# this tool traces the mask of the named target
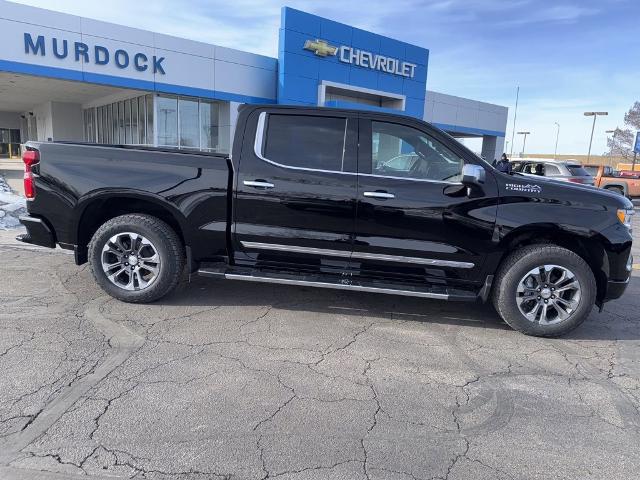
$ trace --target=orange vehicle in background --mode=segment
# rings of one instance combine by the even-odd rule
[[[631,174],[622,176],[618,174],[611,166],[593,165],[583,165],[584,169],[588,171],[594,178],[596,187],[613,191],[627,197],[640,197],[640,177]]]

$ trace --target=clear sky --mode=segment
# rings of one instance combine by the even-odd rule
[[[560,123],[559,153],[586,155],[592,119],[583,116],[584,111],[609,111],[609,117],[599,117],[594,138],[593,153],[603,153],[606,145],[606,130],[622,126],[624,113],[640,96],[640,0],[350,0],[332,1],[291,0],[286,2],[270,0],[159,0],[134,2],[130,0],[93,1],[61,0],[17,0],[22,3],[231,47],[276,57],[281,6],[286,5],[429,48],[431,52],[427,84],[428,89],[508,106],[510,115],[507,131],[507,142],[511,139],[516,86],[520,85],[520,99],[516,129],[532,131],[527,141],[527,152],[553,153],[556,129],[554,122]],[[522,137],[516,139],[516,152],[522,148]]]

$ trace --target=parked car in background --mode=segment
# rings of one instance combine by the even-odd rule
[[[552,180],[556,180],[593,186],[596,183],[593,177],[580,163],[573,161],[558,161],[550,159],[522,159],[512,162],[514,172],[520,173],[527,175],[543,176]]]
[[[628,197],[640,197],[640,178],[631,172],[624,172],[624,175],[615,171],[612,166],[592,165],[584,165],[586,170],[593,175],[596,187],[612,191]]]

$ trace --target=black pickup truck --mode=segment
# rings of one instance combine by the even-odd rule
[[[150,302],[161,298],[173,290],[185,270],[217,278],[341,289],[459,301],[492,300],[501,317],[514,328],[531,335],[558,336],[578,326],[596,305],[622,296],[631,275],[631,202],[622,196],[587,187],[499,172],[448,135],[425,122],[398,115],[352,110],[245,105],[239,111],[232,156],[157,148],[60,143],[28,143],[24,157],[28,215],[21,219],[29,232],[18,238],[27,243],[74,250],[76,264],[89,262],[96,281],[109,295],[128,302]]]

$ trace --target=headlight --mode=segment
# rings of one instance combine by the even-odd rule
[[[617,209],[617,216],[620,222],[628,228],[631,233],[632,229],[632,219],[635,212],[633,208],[629,209]]]

